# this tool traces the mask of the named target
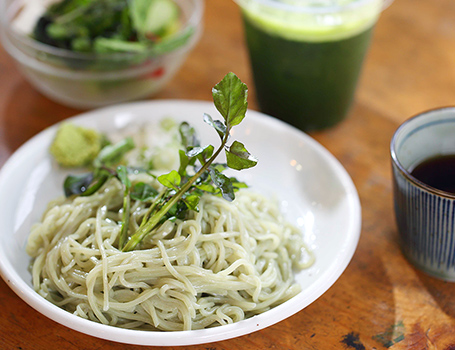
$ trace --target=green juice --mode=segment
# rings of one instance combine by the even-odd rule
[[[368,49],[378,11],[371,15],[367,19],[325,31],[309,27],[301,29],[298,24],[293,26],[285,24],[273,25],[260,17],[244,11],[243,15],[246,38],[259,106],[262,112],[281,119],[305,131],[322,129],[335,125],[346,116],[352,103],[364,59]]]

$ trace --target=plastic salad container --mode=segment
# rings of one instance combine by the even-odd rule
[[[34,39],[30,34],[38,18],[46,8],[46,0],[29,1],[25,0],[4,0],[0,14],[2,25],[2,43],[7,52],[14,58],[23,74],[36,89],[51,99],[68,106],[79,108],[91,108],[143,98],[157,93],[175,74],[199,38],[202,30],[203,0],[172,0],[179,6],[179,28],[159,45],[148,48],[146,52],[108,52],[104,53],[78,52],[45,44]]]

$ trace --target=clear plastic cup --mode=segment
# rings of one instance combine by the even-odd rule
[[[246,38],[258,101],[261,111],[281,119],[305,131],[323,129],[334,125],[346,117],[353,100],[362,65],[367,52],[374,27],[381,12],[392,1],[376,0],[236,0],[242,10]]]

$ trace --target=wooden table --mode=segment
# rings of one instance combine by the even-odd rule
[[[389,160],[389,142],[396,127],[407,118],[426,109],[455,104],[455,2],[451,0],[397,0],[383,14],[377,26],[358,91],[356,101],[347,120],[332,129],[311,134],[338,158],[352,176],[360,196],[363,210],[362,233],[358,248],[349,266],[332,288],[310,306],[285,321],[255,333],[223,342],[190,347],[196,349],[230,350],[235,349],[435,349],[446,350],[455,349],[455,284],[434,279],[417,270],[404,259],[396,242],[397,231],[392,210],[391,174]],[[250,87],[250,108],[257,109],[238,7],[230,0],[210,0],[206,2],[205,31],[200,42],[174,80],[156,98],[198,99],[211,100],[210,88],[229,71],[236,72]],[[54,103],[35,91],[22,77],[4,50],[0,47],[0,165],[28,139],[50,125],[80,112]],[[78,333],[49,320],[28,306],[0,280],[0,349],[138,349],[142,347],[124,345],[95,338]]]

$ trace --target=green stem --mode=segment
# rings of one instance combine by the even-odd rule
[[[146,223],[150,215],[154,210],[163,197],[167,191],[165,190],[163,190],[158,196],[154,202],[151,205],[141,221],[140,228],[144,226]]]
[[[119,239],[119,248],[122,249],[126,242],[127,241],[129,224],[130,216],[130,202],[129,189],[125,188],[123,203],[122,224],[121,231]]]
[[[134,149],[135,145],[133,140],[130,136],[120,141],[115,144],[106,146],[103,148],[95,159],[93,163],[94,167],[101,167],[104,165],[109,165],[117,163],[128,151]]]

